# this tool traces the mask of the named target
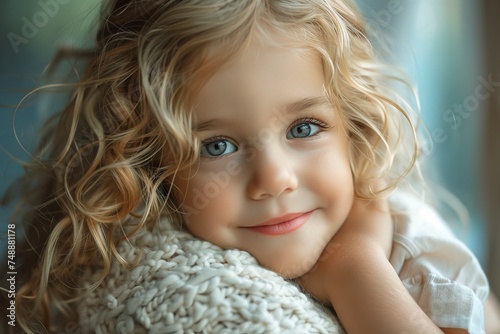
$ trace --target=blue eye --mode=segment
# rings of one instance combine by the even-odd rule
[[[219,157],[237,151],[237,147],[229,141],[225,139],[218,139],[213,141],[205,142],[202,146],[200,155],[206,157]]]
[[[305,138],[310,137],[314,135],[320,130],[320,126],[307,122],[303,122],[293,126],[289,131],[286,136],[287,139],[301,138]]]

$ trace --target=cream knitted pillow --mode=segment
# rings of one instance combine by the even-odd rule
[[[258,265],[255,259],[246,252],[237,250],[224,250],[210,243],[196,239],[188,233],[174,229],[167,220],[162,220],[155,232],[145,231],[120,244],[118,250],[125,259],[133,261],[142,250],[141,261],[132,269],[126,269],[117,262],[112,265],[111,273],[103,283],[82,300],[78,310],[83,333],[266,333],[343,333],[342,328],[332,313],[301,292],[296,286],[273,272]],[[83,278],[83,285],[88,287],[93,280],[93,274],[87,273]]]

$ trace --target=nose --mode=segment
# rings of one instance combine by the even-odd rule
[[[264,149],[256,153],[254,160],[251,164],[252,172],[247,187],[247,193],[250,198],[254,200],[260,200],[281,195],[281,194],[293,191],[298,187],[298,178],[294,166],[293,158],[282,148],[269,146]]]

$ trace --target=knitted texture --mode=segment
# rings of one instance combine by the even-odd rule
[[[253,257],[246,252],[237,250],[224,250],[210,243],[195,238],[188,233],[176,230],[166,220],[162,220],[154,232],[146,230],[119,244],[118,251],[127,260],[132,262],[142,253],[139,263],[131,269],[127,269],[116,261],[104,282],[81,301],[78,311],[83,333],[256,333],[344,333],[335,316],[329,311],[300,291],[296,285],[284,279],[275,273],[260,266]],[[88,288],[98,273],[88,273],[83,276],[83,285]]]

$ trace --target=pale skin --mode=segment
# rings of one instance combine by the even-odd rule
[[[382,200],[369,202],[356,200],[348,218],[326,248],[322,256],[310,272],[298,279],[301,285],[323,303],[333,305],[348,333],[467,333],[464,329],[438,328],[418,306],[403,285],[388,260],[392,241],[392,223],[386,201]]]
[[[349,332],[358,333],[405,333],[398,328],[404,328],[409,333],[438,333],[442,332],[452,334],[467,333],[465,329],[447,328],[437,328],[419,308],[404,287],[388,261],[392,240],[392,223],[385,200],[370,202],[356,200],[348,218],[339,231],[333,238],[314,267],[299,279],[301,285],[323,303],[333,305]],[[486,334],[500,334],[500,305],[495,295],[490,293],[484,305]],[[376,325],[383,317],[391,317],[385,328],[380,328]],[[377,307],[367,304],[367,299],[376,301]],[[366,314],[362,318],[364,322],[359,322],[359,314]],[[393,296],[387,296],[385,291],[393,291]],[[350,312],[354,307],[358,313]],[[366,268],[370,268],[368,275]],[[409,327],[413,327],[412,332]]]
[[[202,156],[198,165],[191,169],[180,171],[173,181],[176,198],[181,202],[186,213],[186,227],[195,236],[226,248],[238,248],[248,251],[263,265],[288,278],[298,278],[304,289],[321,301],[333,305],[348,333],[467,333],[457,329],[438,329],[409,295],[388,260],[393,230],[391,217],[385,199],[368,203],[354,198],[354,188],[349,162],[349,137],[336,110],[324,97],[324,74],[320,58],[312,50],[266,45],[255,39],[241,58],[218,71],[200,93],[197,102],[195,133],[202,143]],[[291,214],[303,217],[306,222],[295,230],[277,235],[262,233],[254,226]]]

